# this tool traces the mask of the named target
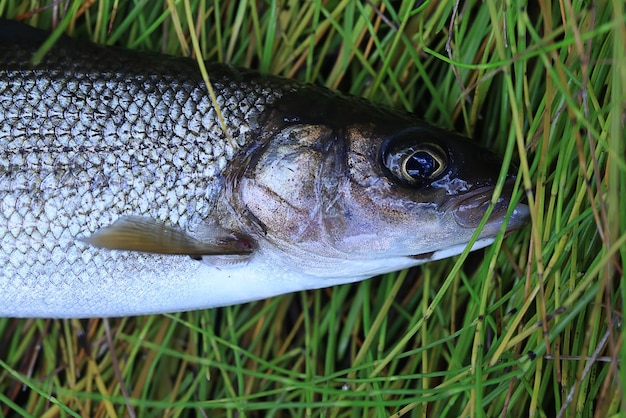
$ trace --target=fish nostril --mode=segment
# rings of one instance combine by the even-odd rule
[[[467,228],[475,228],[480,222],[490,202],[492,188],[488,188],[485,192],[481,192],[470,197],[460,202],[453,212],[457,223],[461,226]]]

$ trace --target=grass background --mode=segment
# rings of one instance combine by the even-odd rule
[[[299,293],[234,307],[177,314],[101,320],[30,320],[0,319],[0,414],[8,416],[240,416],[417,417],[624,416],[625,353],[622,324],[626,292],[623,261],[626,257],[626,171],[624,126],[626,111],[626,7],[621,0],[591,2],[570,0],[533,2],[482,0],[454,1],[174,1],[34,1],[0,0],[0,16],[99,42],[180,55],[196,55],[319,84],[410,111],[435,124],[464,132],[519,166],[520,192],[531,206],[532,225],[499,240],[486,250],[352,285]]]

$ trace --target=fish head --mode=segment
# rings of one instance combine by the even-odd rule
[[[284,126],[252,156],[238,181],[238,199],[244,207],[248,224],[255,225],[256,232],[245,231],[258,239],[261,251],[279,251],[281,259],[289,259],[312,274],[328,274],[328,265],[336,265],[336,275],[370,276],[461,253],[477,228],[490,205],[502,164],[498,156],[457,134],[423,124],[410,125],[404,122],[394,129],[379,129],[376,124],[356,123],[339,127],[326,124],[293,123]],[[505,221],[508,230],[521,227],[528,219],[528,208],[520,203],[506,219],[512,196],[515,174],[511,170],[506,176],[506,183],[472,249],[476,249],[491,244]]]

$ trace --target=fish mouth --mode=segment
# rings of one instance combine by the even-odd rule
[[[466,194],[463,198],[456,203],[453,212],[455,220],[459,226],[466,228],[476,228],[482,219],[491,202],[493,193],[495,188],[491,186],[479,188]],[[498,227],[504,222],[509,207],[514,185],[514,181],[510,180],[506,182],[489,218],[487,224]],[[527,223],[529,216],[529,209],[527,205],[521,203],[516,206],[507,222],[507,231],[520,228]]]

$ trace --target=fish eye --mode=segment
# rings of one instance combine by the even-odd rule
[[[445,172],[448,166],[448,159],[447,155],[441,147],[433,143],[407,144],[405,140],[398,144],[391,144],[383,153],[383,164],[396,179],[405,184],[416,187],[422,187],[426,186],[431,182],[437,179],[441,174]]]

